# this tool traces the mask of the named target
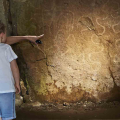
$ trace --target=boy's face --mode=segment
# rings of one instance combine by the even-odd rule
[[[6,31],[4,34],[3,31],[0,35],[0,41],[1,43],[5,43],[6,41]]]

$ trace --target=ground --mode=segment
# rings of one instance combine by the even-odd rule
[[[118,119],[120,120],[120,103],[116,101],[107,103],[105,102],[101,102],[96,104],[94,103],[85,101],[85,102],[76,103],[72,103],[54,104],[51,103],[47,104],[41,104],[34,106],[34,107],[30,105],[25,105],[24,103],[21,107],[17,107],[16,109],[17,111],[17,118],[16,120],[50,120],[74,120],[91,119],[108,119]]]

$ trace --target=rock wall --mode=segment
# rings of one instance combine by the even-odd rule
[[[120,1],[118,0],[52,0],[9,0],[10,4],[10,10],[11,14],[13,31],[14,35],[36,35],[45,34],[44,38],[41,39],[43,44],[38,47],[28,42],[23,42],[15,45],[15,49],[19,57],[18,60],[22,78],[31,91],[31,94],[34,95],[37,100],[45,102],[75,102],[83,100],[99,101],[104,100],[119,100],[120,98],[120,52],[119,54],[120,48]]]
[[[10,20],[10,14],[9,9],[10,11],[9,2],[8,0],[0,0],[0,20],[5,24],[8,37],[11,33],[12,31],[12,29],[11,24],[9,20]]]

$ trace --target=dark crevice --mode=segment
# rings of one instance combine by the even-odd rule
[[[108,54],[110,65],[108,68],[110,74],[112,78],[114,83],[114,87],[118,86],[117,85],[115,82],[115,79],[113,73],[111,69],[111,65],[112,65],[111,59],[109,51],[109,41],[107,45],[108,45]]]
[[[22,88],[21,90],[20,95],[21,97],[22,95],[23,99],[24,104],[26,102],[25,97],[26,95],[30,95],[30,89],[31,89],[27,80],[28,76],[28,72],[26,71],[28,71],[28,67],[23,57],[21,49],[18,47],[14,47],[17,45],[13,45],[14,52],[15,50],[16,52],[19,56],[19,59],[17,59],[17,63],[19,68],[21,81],[23,81],[25,89],[25,93],[24,91],[23,93],[24,89],[22,92]]]
[[[40,61],[45,59],[47,58],[43,58],[41,59],[35,61]]]
[[[117,84],[115,83],[115,79],[111,69],[109,66],[108,70],[109,69],[110,74],[113,80],[114,86],[115,87],[117,87]]]

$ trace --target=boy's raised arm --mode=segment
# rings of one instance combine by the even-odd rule
[[[6,44],[10,44],[9,45],[19,42],[26,40],[28,40],[36,44],[37,46],[36,40],[37,40],[43,37],[45,35],[43,34],[39,36],[11,36],[6,38]]]

